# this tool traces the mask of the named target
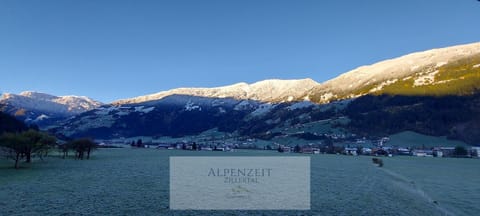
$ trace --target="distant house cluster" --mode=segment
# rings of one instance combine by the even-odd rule
[[[202,151],[234,151],[232,150],[236,148],[237,147],[233,145],[223,144],[217,143],[219,144],[198,144],[195,142],[186,142],[164,143],[152,143],[144,144],[140,139],[136,142],[132,141],[131,144],[132,147],[141,148],[152,148],[170,150],[179,150]]]
[[[237,140],[237,142],[219,141],[214,142],[210,141],[199,142],[185,141],[166,143],[157,143],[150,141],[146,144],[140,139],[136,140],[132,140],[126,143],[135,148],[153,148],[169,150],[209,151],[233,151],[237,149],[270,150],[275,150],[281,153],[323,154],[336,154],[358,156],[358,155],[373,156],[405,156],[428,157],[453,157],[480,158],[480,147],[471,147],[459,146],[453,147],[449,146],[441,147],[443,146],[429,148],[423,147],[398,147],[386,146],[389,140],[389,137],[383,137],[376,140],[368,140],[363,138],[350,141],[350,144],[342,144],[330,142],[322,142],[299,145],[286,145],[273,142],[267,145],[257,146],[256,139],[252,138]],[[331,138],[342,139],[342,136],[330,136]],[[367,143],[374,144],[368,147]]]
[[[291,147],[289,146],[279,145],[278,152],[285,153],[289,153],[320,154],[339,154],[357,156],[357,155],[378,156],[406,156],[429,157],[455,157],[476,158],[480,158],[480,147],[472,147],[468,148],[460,146],[454,147],[436,147],[429,149],[421,149],[397,147],[391,147],[381,146],[369,148],[359,146],[357,147],[352,147],[317,145],[308,145]]]

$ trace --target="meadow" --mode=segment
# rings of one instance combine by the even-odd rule
[[[35,161],[30,165],[22,164],[23,168],[19,170],[12,169],[12,162],[0,158],[0,215],[477,215],[480,210],[478,203],[480,199],[480,160],[476,159],[399,157],[383,158],[385,166],[380,168],[373,165],[369,156],[311,155],[311,211],[169,211],[169,156],[256,156],[299,155],[295,154],[282,154],[271,151],[202,152],[148,149],[100,149],[95,151],[91,159],[81,161],[56,157],[51,157],[43,161]]]

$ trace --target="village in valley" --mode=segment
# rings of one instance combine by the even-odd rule
[[[387,157],[402,156],[429,157],[435,157],[439,158],[446,157],[469,158],[480,158],[480,147],[474,146],[446,146],[436,145],[408,146],[408,142],[403,146],[396,146],[389,145],[390,137],[382,137],[374,140],[370,140],[364,137],[360,139],[348,139],[343,135],[326,135],[331,138],[326,141],[321,141],[291,145],[287,145],[274,142],[263,142],[258,146],[259,140],[254,138],[236,138],[231,141],[199,139],[199,141],[190,141],[184,140],[172,142],[161,142],[153,140],[149,140],[145,142],[141,139],[126,141],[122,144],[118,145],[106,140],[100,141],[99,146],[111,146],[139,148],[150,148],[164,150],[208,151],[233,152],[237,150],[246,150],[273,151],[286,154],[290,153],[307,154],[330,154],[356,156],[383,156]],[[342,142],[336,143],[337,140]]]

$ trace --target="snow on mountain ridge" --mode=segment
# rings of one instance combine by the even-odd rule
[[[362,66],[352,70],[322,84],[322,88],[328,89],[334,92],[343,92],[373,83],[374,82],[381,82],[398,78],[402,78],[415,73],[424,68],[430,66],[439,67],[444,65],[451,61],[478,54],[480,54],[480,43],[473,43],[471,44],[461,45],[443,48],[434,49],[426,51],[414,53],[383,61],[370,65]]]
[[[221,87],[209,88],[179,88],[148,95],[127,99],[119,100],[112,103],[115,104],[126,104],[139,103],[162,99],[168,96],[177,95],[186,95],[202,97],[217,98],[232,98],[242,100],[248,99],[266,102],[270,102],[285,101],[290,96],[294,98],[298,98],[304,95],[306,91],[307,91],[320,84],[311,79],[287,80],[272,79],[270,80],[265,80],[250,84],[244,83],[244,82]]]
[[[60,96],[62,97],[58,97],[54,100],[53,101],[57,103],[65,105],[69,107],[69,111],[77,110],[80,112],[93,109],[103,105],[102,103],[89,98],[84,96]]]
[[[55,96],[43,93],[36,92],[30,91],[26,91],[19,94],[4,93],[0,99],[0,103],[7,104],[19,108],[30,110],[36,110],[44,112],[61,114],[64,115],[69,115],[76,114],[99,107],[102,103],[89,98],[84,96]]]
[[[384,87],[392,84],[400,80],[406,80],[411,78],[415,78],[415,84],[412,88],[423,85],[436,84],[437,82],[434,78],[439,68],[459,60],[480,55],[480,42],[435,49],[413,53],[399,57],[378,62],[374,64],[358,67],[333,79],[327,81],[314,88],[306,97],[314,98],[315,102],[322,103],[327,103],[335,100],[359,97],[367,92],[375,92],[380,90]]]
[[[18,94],[21,96],[32,98],[39,100],[43,100],[47,101],[48,100],[52,100],[58,97],[56,96],[51,95],[44,93],[37,92],[31,91],[25,91]]]
[[[179,88],[148,95],[128,99],[118,100],[112,104],[125,104],[140,103],[162,99],[168,96],[177,95],[184,95],[213,98],[231,98],[241,100],[255,100],[266,103],[279,102],[291,102],[311,99],[318,103],[327,103],[333,100],[353,98],[369,93],[373,93],[381,90],[385,87],[408,78],[415,78],[415,84],[412,88],[418,86],[425,85],[436,84],[435,76],[438,72],[437,69],[455,61],[477,55],[480,55],[480,42],[475,43],[466,44],[417,52],[367,65],[356,68],[335,78],[320,84],[311,79],[289,80],[283,80],[273,79],[260,81],[252,84],[242,83],[221,87],[211,88]],[[363,87],[367,91],[360,91]],[[473,65],[474,69],[479,65]]]

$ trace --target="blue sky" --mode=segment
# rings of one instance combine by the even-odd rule
[[[312,78],[320,83],[360,66],[418,51],[480,41],[480,2],[473,0],[361,0],[215,0],[188,0],[156,1],[134,0],[127,1],[113,0],[0,0],[0,92],[18,93],[27,89],[59,95],[85,95],[104,102],[147,94],[179,87],[213,87],[242,82],[252,82],[274,78],[285,79]]]

